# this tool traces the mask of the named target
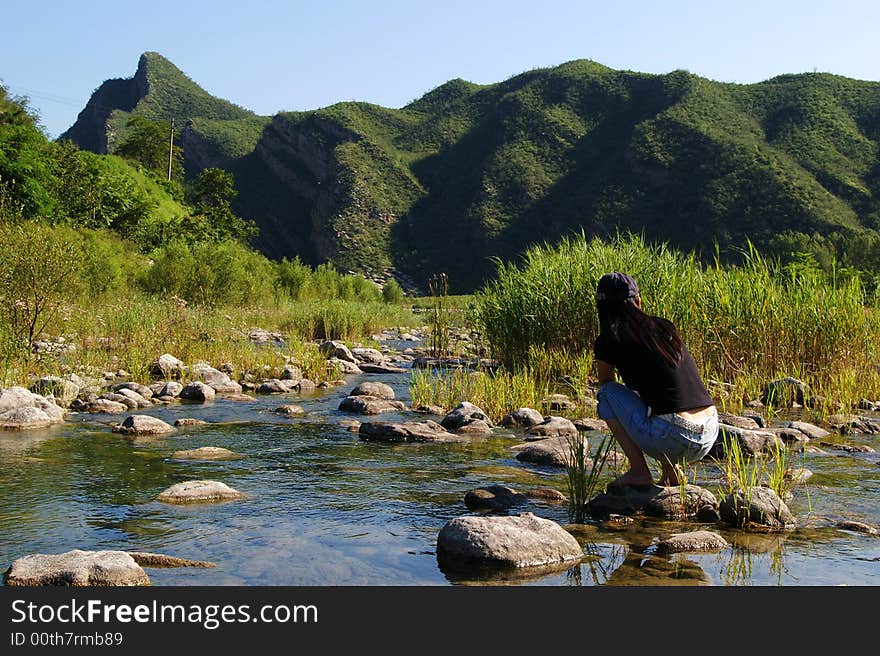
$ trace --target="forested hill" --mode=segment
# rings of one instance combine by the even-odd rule
[[[786,75],[752,85],[722,84],[678,70],[662,76],[614,70],[584,59],[533,71],[487,86],[454,79],[399,110],[351,101],[312,111],[262,117],[209,95],[159,54],[146,53],[134,78],[104,82],[65,137],[88,149],[113,152],[113,140],[130,114],[180,121],[188,175],[210,166],[222,166],[236,175],[238,213],[260,225],[256,246],[272,257],[299,255],[306,262],[333,261],[339,268],[381,277],[392,274],[421,287],[433,272],[447,271],[453,291],[471,291],[493,274],[493,258],[514,259],[532,243],[550,241],[573,231],[604,235],[627,230],[712,256],[717,241],[723,254],[745,246],[747,238],[766,251],[812,251],[820,258],[835,251],[860,267],[880,269],[880,84],[821,73]]]

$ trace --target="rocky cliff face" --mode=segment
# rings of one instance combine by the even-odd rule
[[[109,120],[114,111],[130,112],[149,93],[149,84],[146,71],[146,59],[143,55],[139,61],[138,69],[132,78],[107,80],[94,92],[83,110],[79,113],[76,122],[58,139],[69,140],[77,144],[80,148],[101,154],[108,154],[108,143],[112,143],[113,135],[109,126]]]

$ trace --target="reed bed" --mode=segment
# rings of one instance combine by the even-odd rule
[[[530,364],[530,355],[537,349],[558,354],[556,360],[581,359],[590,352],[599,327],[594,298],[597,281],[607,271],[625,271],[634,277],[640,286],[645,311],[668,318],[677,325],[706,378],[734,384],[741,392],[727,401],[733,409],[749,394],[757,394],[770,379],[794,375],[810,385],[816,393],[826,397],[827,410],[856,403],[861,397],[880,398],[880,321],[857,277],[831,278],[820,272],[782,267],[749,247],[736,267],[701,263],[694,254],[680,254],[663,245],[648,245],[641,237],[626,235],[607,242],[582,236],[566,238],[556,245],[530,248],[520,263],[498,263],[497,277],[474,296],[474,319],[488,342],[492,355],[512,371]]]

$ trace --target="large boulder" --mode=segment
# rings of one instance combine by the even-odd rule
[[[344,399],[337,408],[341,411],[372,415],[388,412],[398,412],[407,410],[404,402],[391,400],[369,396],[360,395],[358,396],[349,396]]]
[[[572,421],[564,417],[551,415],[547,417],[541,422],[530,427],[525,434],[526,441],[539,440],[555,437],[570,438],[575,438],[579,435],[579,431]]]
[[[150,579],[139,564],[128,553],[121,551],[91,551],[73,550],[62,554],[33,554],[15,560],[5,574],[4,581],[7,586],[133,586],[150,585]]]
[[[769,487],[755,486],[747,492],[738,490],[726,495],[719,505],[720,518],[726,523],[740,528],[759,527],[775,529],[790,529],[796,527],[796,520],[785,502]]]
[[[85,405],[85,411],[94,414],[120,414],[128,411],[130,409],[126,404],[102,398],[98,398]]]
[[[592,517],[596,519],[606,519],[613,515],[628,515],[640,514],[673,520],[694,519],[705,522],[713,522],[719,520],[719,503],[710,491],[695,485],[688,484],[683,487],[650,485],[638,486],[617,486],[609,488],[589,501],[588,508]]]
[[[172,485],[158,495],[157,500],[167,503],[176,504],[184,504],[234,500],[244,498],[245,495],[221,482],[206,480],[193,480]]]
[[[521,407],[516,409],[502,418],[499,425],[506,428],[528,428],[544,421],[544,417],[541,413],[534,409],[525,407]]]
[[[462,442],[468,439],[448,432],[439,423],[429,420],[419,422],[364,422],[359,425],[358,432],[360,439],[367,441],[394,442]]]
[[[437,545],[438,560],[460,564],[485,564],[509,567],[530,567],[561,563],[575,563],[584,556],[583,549],[574,537],[553,521],[535,516],[531,513],[523,513],[516,516],[465,516],[456,518],[446,523],[438,534]]]
[[[474,434],[485,434],[491,432],[494,425],[492,421],[480,407],[468,402],[462,402],[443,418],[441,424],[444,428],[452,432]]]
[[[361,371],[365,373],[383,374],[400,373],[406,373],[407,369],[387,363],[377,364],[362,362],[358,366]]]
[[[376,349],[370,348],[352,348],[350,351],[358,362],[376,364],[384,364],[387,359],[385,355]]]
[[[332,357],[327,360],[328,365],[336,369],[339,373],[346,374],[360,374],[365,372],[355,363],[350,361],[335,357]]]
[[[212,386],[200,381],[193,381],[186,385],[181,391],[179,395],[180,399],[203,403],[214,399],[217,393]]]
[[[149,415],[130,415],[120,424],[113,426],[112,431],[129,435],[153,435],[167,433],[175,431],[174,427],[160,419]]]
[[[391,400],[395,399],[395,392],[390,386],[384,383],[367,381],[359,384],[349,392],[349,396],[369,396],[384,399]]]
[[[54,401],[21,387],[0,388],[0,427],[4,430],[26,430],[44,428],[64,421],[65,410],[56,405]]]

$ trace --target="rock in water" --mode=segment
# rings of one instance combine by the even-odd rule
[[[795,518],[786,504],[771,488],[760,486],[755,486],[748,493],[738,490],[726,496],[719,505],[720,516],[723,521],[736,527],[761,526],[776,529],[787,529],[796,527]]]
[[[3,577],[7,586],[135,586],[150,585],[150,579],[139,564],[128,553],[121,551],[91,551],[73,550],[65,553],[52,555],[36,554],[25,556],[14,561]]]
[[[384,383],[367,381],[359,384],[349,393],[349,396],[369,396],[382,399],[391,400],[395,399],[395,392],[390,386]]]
[[[440,531],[437,541],[438,558],[459,563],[489,564],[512,567],[526,567],[578,561],[585,554],[576,539],[555,522],[535,516],[531,513],[523,513],[517,516],[462,516],[449,521]]]
[[[171,457],[175,459],[192,460],[225,460],[241,458],[241,455],[227,449],[221,447],[209,446],[205,446],[196,449],[184,450],[179,450],[174,452]]]
[[[662,540],[657,545],[657,551],[662,554],[671,553],[701,551],[718,551],[727,548],[730,544],[720,535],[710,531],[700,530],[691,532],[673,534]]]
[[[155,417],[147,415],[130,415],[120,424],[113,426],[112,431],[114,432],[132,435],[151,435],[167,433],[174,431],[174,427]]]
[[[439,424],[430,420],[419,422],[365,422],[359,425],[358,432],[360,439],[367,441],[394,442],[457,442],[468,441],[468,438],[455,435],[447,431]]]
[[[468,491],[464,498],[465,505],[472,511],[490,511],[495,512],[504,511],[510,508],[527,502],[527,498],[510,487],[499,485],[490,485]]]
[[[179,504],[234,500],[244,498],[244,494],[220,482],[207,480],[196,480],[179,483],[171,486],[157,496],[157,500],[167,503]]]
[[[181,391],[179,395],[181,399],[199,402],[206,402],[214,399],[216,395],[214,388],[200,381],[194,381],[185,386]]]

